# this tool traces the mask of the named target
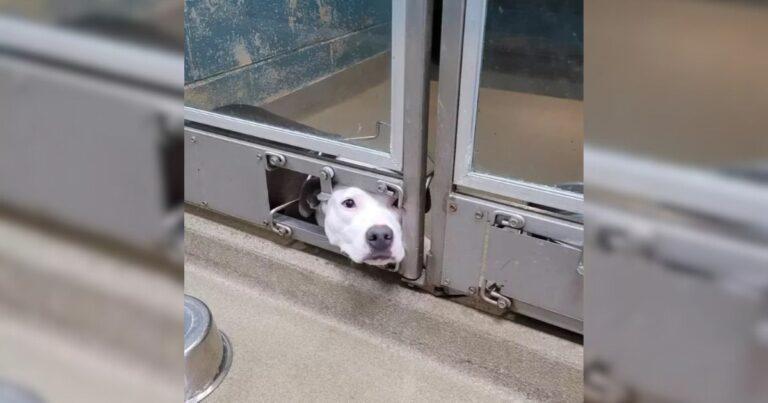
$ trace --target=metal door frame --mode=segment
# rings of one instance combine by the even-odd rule
[[[425,288],[433,292],[470,295],[481,298],[479,287],[483,274],[481,268],[487,239],[482,239],[493,214],[500,212],[510,212],[524,217],[526,232],[550,238],[574,248],[583,247],[583,225],[528,210],[523,206],[486,200],[473,195],[462,194],[462,186],[533,202],[573,212],[581,212],[583,208],[583,197],[542,186],[526,184],[492,176],[469,172],[470,159],[462,159],[456,150],[471,150],[474,134],[466,128],[474,125],[474,113],[482,52],[482,38],[484,27],[485,1],[445,0],[443,4],[438,92],[435,171],[431,189],[434,204],[431,229],[432,253],[429,260]],[[580,318],[567,317],[552,311],[514,300],[512,310],[576,332],[582,332],[583,324]],[[454,229],[462,227],[461,237]]]
[[[423,252],[427,145],[428,69],[432,4],[432,0],[393,0],[392,81],[392,133],[402,133],[392,137],[392,153],[388,154],[362,147],[321,138],[304,133],[191,108],[185,108],[187,146],[185,150],[185,158],[198,158],[187,153],[193,135],[206,136],[240,147],[248,147],[263,152],[271,150],[285,156],[288,160],[301,163],[290,168],[317,176],[319,167],[330,166],[338,173],[345,173],[336,177],[340,182],[377,192],[377,180],[384,180],[402,187],[403,207],[402,224],[404,236],[403,240],[407,253],[397,272],[406,279],[416,281],[423,275]],[[276,220],[291,228],[294,238],[338,253],[337,248],[329,244],[320,227],[287,217],[277,215]],[[334,162],[281,148],[291,146],[339,157]],[[217,209],[200,200],[191,200],[188,192],[185,201],[226,214],[234,214],[226,207]],[[263,226],[264,222],[254,222],[253,217],[262,217],[270,212],[262,205],[251,205],[253,212],[250,222]],[[256,166],[253,172],[231,171],[237,179],[260,174],[260,169]],[[205,187],[207,185],[185,183],[185,190],[195,191],[195,186]],[[226,199],[228,205],[235,206],[239,201]],[[249,137],[248,141],[234,139],[240,135]],[[403,147],[404,137],[408,137],[408,148]],[[269,142],[269,146],[262,144],[265,140]],[[263,194],[269,190],[264,185]]]
[[[457,185],[482,191],[531,202],[546,206],[577,213],[583,213],[583,195],[564,191],[548,186],[515,180],[494,175],[477,172],[472,169],[473,163],[476,117],[482,60],[487,0],[466,2],[466,11],[463,16],[464,26],[461,64],[456,149],[464,153],[462,157],[455,160],[454,178]]]

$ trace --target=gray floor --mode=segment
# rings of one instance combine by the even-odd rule
[[[582,401],[582,345],[406,287],[390,273],[370,268],[349,266],[342,258],[311,247],[289,247],[252,227],[224,219],[187,214],[185,291],[205,301],[211,309],[220,329],[228,335],[233,345],[234,358],[230,374],[208,400],[214,402],[298,401]]]

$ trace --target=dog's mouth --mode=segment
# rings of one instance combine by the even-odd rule
[[[384,266],[397,263],[391,253],[374,253],[367,256],[363,261],[365,263],[370,265],[379,266]]]

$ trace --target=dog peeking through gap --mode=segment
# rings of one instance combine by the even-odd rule
[[[288,207],[283,213],[287,215],[313,222],[322,227],[330,243],[338,248],[354,262],[380,266],[399,263],[406,256],[402,238],[401,212],[394,197],[382,194],[374,194],[356,187],[335,185],[328,200],[317,199],[321,191],[319,178],[283,169],[268,171],[268,186],[270,190],[270,206],[277,206],[296,198],[298,188],[298,202]]]
[[[318,199],[321,189],[319,178],[286,169],[277,168],[267,172],[267,180],[270,208],[275,208],[298,198],[298,202],[289,205],[280,213],[296,218],[315,223],[323,227],[326,236],[331,244],[337,247],[354,262],[378,266],[385,266],[399,263],[405,256],[401,220],[402,211],[397,205],[398,200],[385,194],[371,193],[359,188],[334,184],[332,193],[326,201]],[[265,109],[249,105],[236,104],[217,108],[214,112],[286,128],[341,141],[345,140],[341,136],[324,132],[275,114]],[[427,191],[426,210],[429,211],[430,197]]]

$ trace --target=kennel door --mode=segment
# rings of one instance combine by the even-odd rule
[[[583,0],[570,0],[513,2],[497,0],[467,1],[463,45],[454,180],[464,190],[488,193],[560,210],[578,213],[582,211],[583,119]]]
[[[457,101],[456,128],[439,131],[448,124],[438,127],[438,141],[443,151],[455,140],[452,180],[435,179],[440,184],[448,183],[444,222],[438,217],[433,221],[444,229],[444,239],[435,234],[437,262],[431,268],[437,274],[433,283],[447,293],[472,295],[503,310],[512,310],[580,333],[583,327],[582,301],[584,268],[582,263],[583,221],[582,129],[583,0],[520,1],[468,0],[457,6],[463,13],[448,14],[457,21],[443,20],[444,29],[464,22],[460,52],[448,51],[441,55],[441,63],[455,63],[454,67],[441,66],[441,80],[454,80],[458,88],[445,84],[440,89],[445,105]],[[452,49],[452,43],[443,43],[445,49]]]
[[[406,90],[404,83],[406,44],[406,24],[408,9],[413,6],[404,0],[382,1],[378,0],[306,2],[289,2],[274,0],[254,2],[229,2],[213,8],[204,0],[187,0],[187,18],[196,20],[187,24],[186,45],[185,98],[187,120],[221,128],[275,142],[348,159],[361,164],[397,171],[402,169],[403,119]]]

